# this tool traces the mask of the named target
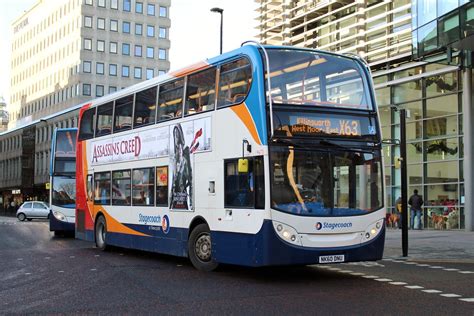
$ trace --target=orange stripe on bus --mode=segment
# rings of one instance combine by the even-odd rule
[[[209,64],[205,62],[201,61],[201,62],[196,63],[185,68],[175,71],[168,73],[170,76],[177,77],[182,77],[192,72],[198,71],[203,69],[209,67]]]
[[[261,141],[258,134],[255,124],[249,111],[245,103],[242,103],[242,104],[235,106],[230,107],[232,110],[240,119],[245,125],[249,131],[255,142],[259,145],[261,145]]]
[[[149,237],[151,236],[134,230],[124,225],[112,217],[103,207],[104,206],[96,205],[94,207],[95,214],[99,213],[97,212],[101,212],[104,214],[106,221],[107,231],[109,232],[118,233],[142,236]]]

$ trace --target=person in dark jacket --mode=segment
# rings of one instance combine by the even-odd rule
[[[414,189],[414,193],[409,199],[408,204],[410,205],[411,215],[411,228],[413,229],[417,229],[421,230],[422,228],[421,220],[422,212],[422,206],[424,202],[422,196],[418,195],[418,190]]]

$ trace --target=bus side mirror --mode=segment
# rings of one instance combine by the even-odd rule
[[[246,159],[242,158],[238,160],[238,172],[241,173],[248,173],[248,159]]]

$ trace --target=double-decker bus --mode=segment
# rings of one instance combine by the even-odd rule
[[[235,50],[175,72],[149,80],[85,104],[80,112],[77,152],[77,188],[76,237],[92,241],[102,250],[112,245],[187,257],[197,269],[211,271],[220,263],[249,266],[290,265],[375,260],[382,258],[385,237],[380,126],[368,65],[357,57],[290,47],[266,46],[250,42]]]
[[[50,230],[56,235],[74,234],[75,228],[76,185],[76,150],[77,128],[56,128],[53,133],[50,166],[50,189],[49,202],[51,210],[49,218],[50,222]]]

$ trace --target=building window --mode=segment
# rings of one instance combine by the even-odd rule
[[[125,55],[130,55],[130,44],[124,43],[122,45],[122,54]]]
[[[131,0],[124,0],[123,5],[123,11],[130,12],[131,10]]]
[[[117,76],[117,65],[115,64],[110,64],[109,67],[109,75],[113,76]]]
[[[159,76],[167,74],[166,73],[166,71],[162,70],[159,70],[158,73]]]
[[[105,50],[105,41],[101,40],[97,40],[97,51],[100,52],[104,52]]]
[[[162,17],[167,17],[167,7],[160,6],[159,16]]]
[[[104,94],[104,86],[102,85],[96,85],[96,96],[99,97],[103,96]]]
[[[98,0],[98,7],[102,7],[105,8],[106,4],[105,5],[105,0]]]
[[[134,54],[136,57],[142,57],[142,46],[140,45],[135,45],[135,49]]]
[[[166,50],[164,49],[159,49],[159,56],[158,56],[160,60],[166,60]]]
[[[83,84],[83,95],[86,96],[90,96],[91,94],[91,85],[89,84]]]
[[[87,28],[92,28],[92,17],[90,16],[85,16],[84,19],[84,26]]]
[[[148,80],[153,78],[154,76],[154,70],[149,68],[147,68],[146,71],[146,79]]]
[[[85,0],[85,4],[87,5],[91,5],[92,7],[93,3],[93,0]]]
[[[84,41],[84,50],[92,50],[92,40],[87,38],[85,38]]]
[[[150,37],[154,37],[154,30],[155,30],[154,26],[150,25],[147,25],[147,36]]]
[[[118,21],[116,20],[110,20],[110,30],[116,32],[118,31]]]
[[[122,32],[125,33],[130,34],[130,22],[125,22],[125,20],[122,24]]]
[[[166,38],[167,29],[163,27],[160,27],[159,30],[159,38]]]
[[[134,70],[134,78],[139,79],[143,78],[142,77],[142,71],[141,67],[135,67]]]
[[[136,23],[135,26],[135,35],[142,35],[143,33],[143,28],[142,24],[140,24]]]
[[[112,93],[117,91],[117,87],[115,86],[109,86],[109,93]]]
[[[110,3],[111,10],[112,9],[116,9],[117,11],[118,7],[118,0],[111,0]]]
[[[137,13],[143,13],[143,3],[141,2],[136,2],[135,7],[136,14]]]
[[[83,72],[86,73],[91,73],[91,61],[84,61],[83,64]]]
[[[147,15],[154,16],[155,14],[155,5],[153,4],[148,4],[147,7]]]
[[[147,47],[146,57],[149,58],[154,58],[154,48],[152,47]]]
[[[97,29],[105,30],[105,19],[103,18],[98,18],[97,21]]]
[[[110,53],[117,54],[118,46],[117,48],[118,44],[115,42],[110,42],[110,50],[109,48]]]
[[[96,64],[96,73],[99,74],[104,74],[104,63],[100,63],[98,61]]]
[[[129,77],[129,66],[122,66],[122,77]]]

